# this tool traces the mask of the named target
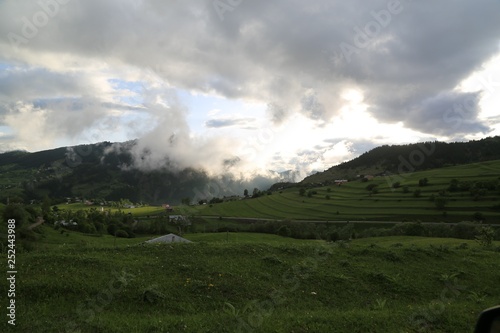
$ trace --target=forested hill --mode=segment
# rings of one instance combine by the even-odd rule
[[[118,200],[122,198],[137,202],[156,204],[168,203],[173,204],[188,200],[192,202],[203,199],[243,194],[243,189],[257,187],[266,190],[274,181],[285,180],[295,175],[283,173],[270,174],[270,178],[258,177],[248,180],[237,179],[230,175],[222,175],[213,179],[202,169],[188,168],[180,169],[172,166],[166,155],[164,166],[153,170],[140,170],[135,168],[130,149],[137,141],[130,141],[122,143],[103,142],[94,144],[60,148],[32,153],[23,151],[16,151],[0,154],[0,202],[16,199],[26,202],[43,199],[46,195],[56,202],[63,201],[68,197],[95,200]]]
[[[384,145],[373,149],[350,161],[342,163],[329,169],[307,177],[301,182],[305,183],[327,183],[332,182],[336,179],[351,179],[360,175],[378,175],[386,173],[393,173],[410,172],[447,166],[465,164],[500,159],[500,136],[496,136],[475,141],[447,143],[441,142],[427,142],[404,145]]]
[[[203,171],[190,169],[180,170],[171,170],[167,167],[149,172],[144,172],[136,169],[123,167],[131,164],[132,158],[126,149],[119,151],[104,152],[113,144],[108,142],[94,144],[60,148],[32,153],[21,151],[16,151],[0,154],[0,201],[4,202],[8,199],[17,198],[26,202],[33,200],[41,200],[45,195],[56,201],[60,201],[67,197],[77,197],[91,199],[117,200],[121,198],[129,199],[135,202],[143,201],[150,203],[177,202],[186,197],[193,197],[193,189],[203,189],[210,179]],[[121,145],[133,145],[133,141]]]

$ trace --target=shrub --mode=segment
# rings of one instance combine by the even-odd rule
[[[475,212],[473,215],[473,219],[476,221],[485,221],[486,219],[482,213],[480,212]]]
[[[290,237],[292,233],[289,227],[284,225],[285,226],[281,226],[277,231],[277,234],[281,236],[288,237]]]
[[[490,247],[492,244],[494,239],[495,233],[495,231],[489,226],[484,226],[480,228],[479,229],[477,235],[476,234],[475,239],[481,246],[486,247]]]
[[[115,234],[116,237],[125,238],[129,238],[129,234],[124,230],[120,229],[121,230],[117,230]]]
[[[477,227],[474,223],[468,222],[460,222],[454,226],[453,229],[454,237],[462,239],[474,239],[476,234],[477,234],[477,230],[476,232]]]
[[[332,231],[334,232],[330,233],[329,237],[330,241],[333,241],[334,242],[340,239],[340,235],[339,235],[338,231]]]
[[[448,188],[448,191],[452,192],[456,192],[459,191],[459,181],[456,179],[452,179]]]
[[[447,198],[443,197],[444,196],[440,196],[435,198],[434,203],[437,209],[440,210],[441,210],[445,208],[448,201]]]
[[[420,187],[427,186],[428,184],[428,179],[426,178],[422,178],[424,179],[420,179],[418,184],[419,184]]]

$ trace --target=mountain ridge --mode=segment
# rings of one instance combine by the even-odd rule
[[[60,200],[70,197],[100,198],[108,200],[117,200],[125,198],[138,202],[145,202],[157,204],[165,202],[177,203],[186,198],[193,202],[198,200],[243,193],[243,188],[251,189],[258,183],[261,189],[269,188],[273,190],[301,184],[332,184],[337,179],[353,179],[368,175],[392,175],[447,166],[500,159],[500,136],[465,142],[425,142],[403,145],[383,145],[370,150],[353,159],[334,166],[324,171],[306,177],[298,183],[290,181],[297,174],[292,170],[273,174],[274,182],[261,176],[246,182],[226,176],[215,178],[209,176],[203,169],[187,168],[178,170],[170,169],[166,166],[155,170],[145,171],[133,168],[133,158],[129,151],[120,149],[109,149],[116,144],[107,141],[94,144],[63,147],[38,152],[12,151],[0,154],[0,201],[5,202],[8,197],[19,197],[25,200],[42,199],[45,195]],[[135,144],[133,140],[119,145]]]
[[[337,179],[352,179],[367,175],[391,175],[425,170],[447,166],[473,163],[500,159],[500,135],[466,142],[453,142],[449,143],[437,141],[429,141],[403,145],[383,145],[372,149],[351,160],[338,164],[324,171],[306,177],[299,183],[304,184],[316,183],[331,184]]]

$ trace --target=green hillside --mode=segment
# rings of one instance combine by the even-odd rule
[[[407,332],[470,332],[480,310],[497,304],[500,291],[497,274],[498,254],[494,250],[500,243],[488,251],[472,241],[410,237],[375,238],[356,240],[349,243],[328,243],[320,241],[299,241],[277,236],[253,234],[185,234],[195,243],[148,246],[138,244],[146,239],[115,239],[109,236],[93,237],[73,232],[62,234],[50,228],[42,228],[42,238],[31,251],[17,254],[18,287],[16,332],[201,332],[350,332],[394,333]]]
[[[145,202],[153,204],[160,204],[166,202],[180,202],[182,198],[192,195],[194,188],[203,188],[210,180],[205,172],[188,168],[181,170],[174,169],[166,161],[164,167],[155,170],[147,171],[138,170],[131,167],[133,159],[129,150],[134,143],[134,142],[117,143],[103,142],[94,144],[60,148],[32,153],[16,151],[0,154],[0,202],[6,202],[7,198],[21,200],[28,203],[34,200],[41,201],[46,195],[56,202],[65,202],[67,197],[76,197],[94,200],[102,200],[115,201],[124,198],[136,202]]]
[[[294,187],[273,191],[271,195],[267,194],[260,197],[210,205],[204,205],[193,208],[191,214],[202,216],[245,217],[278,219],[331,220],[383,220],[460,221],[478,218],[491,223],[500,223],[500,160],[448,167],[398,175],[378,176],[367,182],[358,179],[341,185],[317,186],[309,184],[298,184]],[[449,188],[453,179],[458,181],[456,188]],[[421,179],[427,179],[428,183],[424,186],[418,185]],[[371,191],[367,190],[368,185],[376,189]],[[299,192],[301,187],[305,192],[303,196]]]
[[[336,179],[352,179],[360,175],[380,175],[392,173],[412,172],[439,168],[449,166],[475,163],[500,159],[500,136],[465,142],[454,142],[450,143],[440,142],[426,142],[403,145],[383,145],[366,152],[354,159],[332,167],[327,170],[306,177],[301,183],[315,183],[330,184]]]
[[[129,150],[137,143],[132,141],[121,143],[102,142],[94,144],[60,148],[32,153],[19,151],[9,152],[0,154],[0,202],[6,203],[8,198],[27,203],[41,201],[47,196],[56,203],[65,202],[67,197],[88,199],[92,201],[116,201],[122,199],[158,205],[166,202],[176,204],[187,198],[192,200],[211,199],[207,187],[214,182],[221,185],[219,196],[239,194],[247,185],[251,191],[255,185],[254,181],[261,178],[247,181],[236,179],[229,175],[224,175],[216,180],[212,179],[202,170],[188,168],[181,170],[174,169],[166,155],[164,166],[154,170],[139,170],[134,167],[134,158]],[[420,171],[455,165],[496,160],[500,159],[500,137],[491,137],[476,141],[452,143],[432,142],[378,147],[352,160],[333,167],[323,172],[308,176],[300,183],[307,186],[333,185],[335,179],[356,179],[358,175],[379,175],[398,174],[402,171]],[[264,182],[291,180],[294,170],[275,174],[274,180],[268,179]],[[275,184],[271,189],[282,187],[295,186],[293,183]],[[346,216],[351,214],[345,208]]]

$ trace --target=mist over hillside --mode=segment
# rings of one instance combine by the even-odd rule
[[[147,149],[137,150],[137,140],[121,143],[102,142],[95,144],[61,148],[33,153],[17,151],[0,154],[0,176],[2,191],[1,200],[5,201],[8,197],[21,197],[24,201],[41,199],[46,195],[57,200],[63,200],[67,197],[77,197],[91,199],[117,200],[122,198],[154,204],[168,203],[178,203],[183,199],[188,199],[192,202],[237,194],[242,195],[245,188],[251,191],[255,188],[262,190],[269,188],[276,181],[298,181],[297,174],[293,172],[274,172],[246,174],[233,173],[229,170],[218,174],[210,173],[201,167],[185,167],[177,163],[167,155],[155,156],[155,164],[148,163],[144,160],[151,159],[151,151]]]
[[[272,190],[298,182],[305,183],[332,183],[336,179],[353,179],[363,175],[392,175],[453,165],[500,159],[500,137],[492,137],[476,141],[451,143],[437,142],[428,142],[405,145],[381,146],[371,150],[350,161],[334,166],[327,170],[305,177],[298,170],[257,172],[244,174],[235,172],[229,167],[217,174],[206,170],[201,167],[181,165],[167,155],[154,155],[146,146],[139,150],[137,140],[120,143],[103,142],[95,144],[61,148],[31,153],[23,151],[16,151],[0,154],[0,185],[2,189],[1,200],[5,201],[9,197],[21,197],[24,201],[33,200],[41,200],[45,195],[61,201],[68,197],[77,197],[91,199],[117,200],[124,198],[137,202],[145,202],[153,204],[170,203],[177,203],[188,200],[192,203],[211,198],[238,195],[242,195],[245,189]],[[227,164],[231,164],[231,160],[227,159]]]

